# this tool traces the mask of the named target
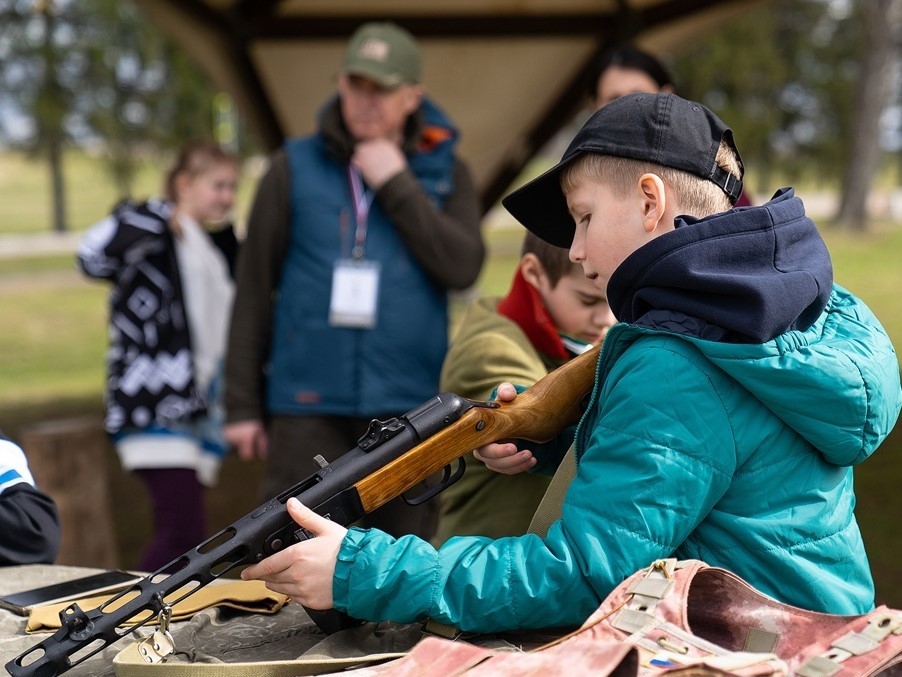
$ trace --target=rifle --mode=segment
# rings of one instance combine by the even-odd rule
[[[598,351],[596,346],[545,376],[510,403],[472,401],[445,391],[400,417],[383,421],[373,420],[356,447],[329,463],[322,463],[319,471],[262,505],[186,553],[105,602],[98,609],[83,611],[75,602],[60,612],[61,628],[4,666],[13,677],[56,677],[157,617],[166,619],[172,605],[235,568],[254,563],[310,536],[290,518],[284,504],[293,496],[319,514],[346,526],[445,468],[441,482],[414,499],[404,499],[413,504],[423,503],[461,477],[465,467],[463,456],[470,451],[497,440],[516,439],[544,443],[580,419],[594,380]],[[450,464],[459,461],[455,471]]]

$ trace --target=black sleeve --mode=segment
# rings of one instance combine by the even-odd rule
[[[26,482],[22,482],[11,487],[0,493],[0,566],[40,563],[53,563],[59,551],[61,533],[57,508],[52,498],[36,489]]]
[[[232,311],[225,365],[225,402],[227,423],[263,419],[265,394],[265,365],[268,360],[273,312],[273,296],[278,286],[290,238],[289,177],[288,160],[283,148],[273,154],[269,168],[259,182],[248,220],[246,235],[240,246],[236,271],[236,293]]]

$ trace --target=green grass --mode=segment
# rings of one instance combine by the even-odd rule
[[[107,315],[107,285],[87,280],[78,273],[70,256],[55,256],[0,260],[0,305],[4,310],[6,330],[0,334],[0,410],[8,410],[54,399],[95,396],[102,387]],[[902,229],[885,228],[879,234],[863,236],[830,230],[824,232],[834,259],[836,280],[863,298],[877,315],[897,345],[902,345],[902,306],[899,302],[899,291],[902,287],[902,266],[897,265],[902,253]],[[509,286],[512,273],[517,263],[521,234],[519,230],[493,229],[486,232],[491,256],[477,284],[478,293],[484,295],[502,295]],[[458,311],[465,301],[460,299],[455,306]]]
[[[0,338],[0,410],[9,410],[64,398],[80,398],[89,397],[99,392],[103,383],[103,358],[106,340],[106,289],[104,285],[90,283],[77,272],[71,255],[9,260],[0,260],[0,305],[4,310],[6,329]]]

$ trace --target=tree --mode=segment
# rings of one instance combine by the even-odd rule
[[[180,146],[188,139],[202,137],[211,138],[213,133],[213,100],[217,91],[175,44],[144,17],[134,5],[116,0],[91,0],[84,3],[96,22],[95,34],[85,46],[89,56],[89,98],[83,102],[84,118],[89,128],[106,151],[111,175],[122,195],[129,195],[139,159],[143,156],[164,154]],[[97,96],[104,106],[94,105]]]
[[[788,0],[748,12],[681,53],[673,65],[678,87],[686,96],[705,102],[733,126],[754,190],[760,193],[773,184],[775,174],[791,182],[804,178],[820,183],[837,181],[848,149],[849,129],[855,112],[854,93],[862,36],[855,19],[859,2],[844,3],[846,12],[835,3],[823,0]]]
[[[880,149],[877,131],[882,112],[889,101],[891,67],[893,59],[899,56],[900,25],[902,21],[902,0],[871,0],[862,3],[861,19],[865,38],[860,70],[859,87],[855,100],[858,108],[852,130],[851,149],[843,178],[841,203],[837,217],[837,222],[855,230],[865,230],[868,224],[867,205],[868,192],[880,163]]]
[[[132,4],[109,0],[0,0],[0,110],[17,112],[31,123],[17,134],[0,128],[0,139],[48,160],[53,194],[53,226],[58,232],[66,229],[63,160],[64,148],[74,145],[99,147],[107,158],[110,175],[123,197],[129,195],[140,157],[168,152],[191,137],[212,137],[214,86],[191,64],[181,50],[143,17]]]
[[[32,132],[22,145],[35,155],[42,155],[47,159],[52,189],[53,228],[57,231],[66,231],[64,174],[62,165],[63,149],[68,139],[64,116],[70,107],[72,90],[64,85],[62,79],[65,64],[70,62],[71,33],[62,28],[51,0],[35,3],[32,11],[24,11],[23,3],[4,2],[0,7],[0,64],[6,64],[2,70],[2,89],[11,93],[11,104],[31,114],[33,122]]]

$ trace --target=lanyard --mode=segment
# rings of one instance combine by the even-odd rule
[[[368,215],[373,198],[373,192],[365,188],[360,172],[354,165],[349,163],[348,168],[348,174],[354,206],[356,224],[354,245],[352,251],[352,259],[359,260],[364,257],[364,247],[366,238],[368,219]]]

